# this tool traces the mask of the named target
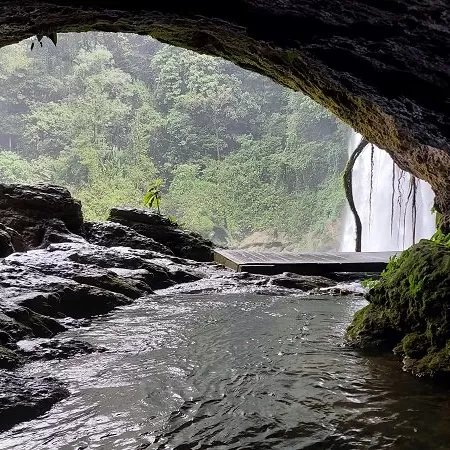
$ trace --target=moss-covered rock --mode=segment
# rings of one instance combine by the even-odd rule
[[[366,350],[392,350],[404,358],[405,368],[417,375],[424,375],[432,377],[447,377],[450,372],[450,246],[444,243],[422,240],[391,261],[379,280],[370,290],[367,297],[370,304],[357,313],[347,331],[347,340],[356,347]]]

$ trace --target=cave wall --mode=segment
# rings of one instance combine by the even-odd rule
[[[147,34],[167,43],[226,58],[245,68],[261,73],[290,88],[302,91],[326,107],[376,145],[389,151],[399,166],[430,183],[436,193],[436,204],[450,230],[450,20],[448,0],[239,0],[217,1],[191,0],[156,0],[148,3],[132,0],[126,2],[95,0],[90,1],[40,0],[15,2],[6,0],[0,6],[0,45],[4,46],[34,35],[58,32],[95,30]]]

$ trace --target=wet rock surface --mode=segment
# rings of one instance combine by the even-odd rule
[[[109,247],[125,246],[130,248],[148,250],[158,252],[165,254],[171,255],[172,251],[164,245],[149,237],[143,235],[137,232],[133,229],[119,223],[111,222],[87,222],[84,226],[84,235],[89,243]]]
[[[68,190],[59,186],[40,184],[33,186],[18,184],[2,184],[0,188],[0,223],[12,229],[21,236],[25,249],[35,248],[42,245],[47,229],[55,225],[54,219],[59,220],[67,229],[71,233],[81,233],[83,221],[80,202],[72,198]],[[15,248],[16,252],[23,249]]]
[[[330,287],[336,284],[336,283],[329,279],[324,277],[316,276],[304,276],[288,272],[279,275],[273,276],[271,280],[272,284],[283,287],[293,289],[299,289],[303,291],[308,291],[317,288]]]
[[[65,189],[53,186],[0,185],[0,225],[0,250],[4,258],[0,261],[0,370],[6,374],[0,381],[0,421],[4,430],[18,422],[37,416],[68,395],[61,383],[51,379],[18,378],[13,370],[34,360],[61,359],[106,350],[86,342],[55,336],[72,328],[89,325],[95,316],[106,314],[115,308],[129,305],[138,298],[156,294],[161,296],[184,294],[247,292],[275,295],[305,294],[321,288],[330,288],[336,282],[322,277],[304,277],[288,273],[272,277],[232,272],[221,268],[210,262],[213,254],[212,243],[195,234],[181,229],[169,219],[149,211],[130,208],[116,208],[111,211],[109,222],[83,224],[80,205]]]
[[[42,250],[36,250],[25,253],[17,253],[6,258],[4,263],[16,268],[29,268],[38,271],[40,274],[53,276],[55,274],[66,280],[72,280],[79,284],[86,285],[124,295],[133,299],[152,292],[151,288],[148,284],[138,282],[130,278],[125,278],[110,270],[93,265],[74,262],[69,258],[75,254],[71,251],[57,250],[52,246],[52,251]],[[57,289],[63,291],[66,287],[62,285]],[[70,285],[63,282],[69,288]],[[95,251],[95,248],[90,250]]]
[[[3,225],[0,225],[0,257],[4,257],[14,252],[14,248],[11,237],[10,233],[8,232],[8,228]]]
[[[51,359],[64,359],[82,354],[89,354],[99,352],[104,352],[106,349],[102,347],[95,347],[88,342],[72,339],[57,339],[43,340],[36,339],[32,340],[19,342],[19,353],[28,360]]]
[[[213,257],[213,244],[196,233],[189,232],[181,229],[169,219],[149,210],[133,208],[112,208],[108,220],[130,227],[138,233],[142,235],[164,244],[177,256],[192,259],[198,261],[212,261]]]
[[[69,392],[60,381],[52,378],[35,378],[19,376],[13,373],[4,371],[0,371],[0,431],[6,430],[18,422],[35,418],[49,410],[55,403],[69,396]]]
[[[251,292],[256,294],[281,296],[288,295],[305,295],[308,293],[317,293],[319,289],[325,286],[331,287],[336,285],[335,282],[324,277],[319,277],[303,276],[290,273],[285,273],[274,276],[269,276],[252,274],[245,272],[233,272],[226,270],[211,269],[208,276],[196,281],[175,285],[166,289],[157,291],[159,295],[193,294],[216,293],[214,294],[245,293]]]
[[[13,369],[19,366],[23,362],[21,357],[15,351],[10,348],[6,347],[0,345],[0,369]]]

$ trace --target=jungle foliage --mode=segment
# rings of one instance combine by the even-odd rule
[[[105,218],[110,207],[118,205],[140,206],[152,180],[160,178],[166,180],[160,196],[162,212],[174,216],[186,226],[222,243],[235,244],[256,231],[275,233],[287,243],[291,242],[301,248],[333,247],[344,202],[340,178],[346,159],[346,128],[319,106],[304,96],[281,87],[265,78],[237,67],[229,62],[162,44],[148,37],[122,34],[87,33],[59,35],[57,47],[44,37],[42,45],[30,50],[30,40],[0,50],[0,182],[50,182],[65,185],[82,201],[86,218],[100,220]]]

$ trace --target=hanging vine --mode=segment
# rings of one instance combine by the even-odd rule
[[[403,191],[402,186],[406,176],[406,172],[400,169],[397,181],[397,190],[398,196],[397,200],[398,208],[398,217],[397,238],[397,242],[400,242],[401,222],[402,218],[403,204]],[[405,239],[406,229],[407,228],[403,227],[403,242]],[[407,204],[404,211],[403,216],[405,216],[407,212]]]
[[[395,163],[396,162],[392,161],[392,172],[391,195],[391,212],[390,225],[390,229],[391,237],[393,234],[393,227],[394,213],[395,207],[394,209],[395,199],[395,177],[396,173],[395,168]]]
[[[415,244],[416,242],[416,232],[417,210],[417,181],[416,177],[412,176],[411,175],[411,179],[412,201],[412,206],[411,210],[412,218],[412,243]]]
[[[356,208],[353,196],[353,187],[352,182],[353,168],[356,161],[358,157],[364,149],[369,143],[365,138],[362,138],[361,141],[350,156],[344,171],[343,178],[346,197],[351,211],[354,217],[356,229],[355,250],[357,252],[361,252],[362,234],[362,223]]]
[[[373,184],[374,164],[374,146],[372,143],[371,146],[370,167],[370,182],[369,203],[369,232],[371,228],[372,207],[372,202]]]

